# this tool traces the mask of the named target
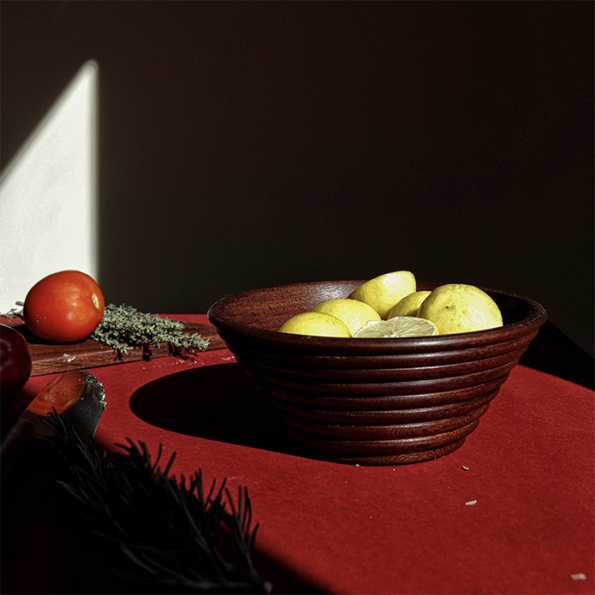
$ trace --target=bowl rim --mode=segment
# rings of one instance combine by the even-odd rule
[[[227,295],[210,306],[207,312],[208,319],[220,333],[225,341],[226,336],[236,338],[243,336],[253,342],[264,344],[272,348],[318,351],[341,354],[352,354],[358,351],[357,346],[362,347],[361,351],[366,354],[379,353],[434,349],[440,350],[457,349],[464,347],[479,347],[524,336],[536,331],[547,321],[547,312],[541,304],[529,298],[509,292],[477,286],[492,297],[522,302],[529,307],[529,313],[525,318],[495,329],[457,334],[410,338],[361,339],[296,335],[265,329],[249,323],[239,323],[231,318],[226,311],[231,302],[238,299],[244,299],[257,294],[287,288],[326,286],[333,284],[350,283],[364,283],[366,280],[337,280],[335,281],[323,281],[301,282],[258,288]],[[446,284],[441,282],[418,281],[418,285],[437,287]]]

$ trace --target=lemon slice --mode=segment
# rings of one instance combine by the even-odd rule
[[[437,327],[431,322],[425,319],[408,316],[397,316],[385,321],[375,322],[370,322],[353,336],[356,338],[369,338],[373,339],[382,338],[406,338],[438,335]]]
[[[503,321],[501,313],[497,305],[491,297],[477,287],[464,284],[445,284],[437,288],[425,299],[420,308],[418,315],[431,321],[437,326],[440,335],[486,330],[503,326]]]
[[[398,316],[417,316],[420,307],[423,302],[431,293],[431,291],[418,291],[410,294],[399,301],[388,313],[387,318],[388,319]]]
[[[354,290],[348,297],[370,305],[384,320],[393,306],[406,296],[416,291],[416,281],[413,273],[406,271],[395,271],[397,272],[388,273],[372,279],[364,283]]]
[[[380,321],[380,316],[373,308],[366,304],[356,300],[344,298],[335,298],[326,300],[316,305],[311,311],[329,314],[338,318],[345,323],[353,335],[367,324],[370,320]]]
[[[307,312],[295,316],[286,321],[278,331],[291,334],[314,336],[337,337],[351,337],[351,333],[343,321],[331,315],[317,312]]]

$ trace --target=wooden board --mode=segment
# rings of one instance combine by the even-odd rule
[[[130,349],[128,355],[122,354],[119,358],[117,352],[111,348],[91,339],[72,344],[56,344],[44,342],[32,336],[22,324],[12,326],[26,337],[32,359],[32,376],[36,376],[73,370],[86,369],[109,365],[114,365],[147,359],[142,348]],[[188,322],[184,322],[184,331],[190,334],[199,333],[203,339],[210,340],[206,351],[226,348],[225,344],[212,326]],[[172,355],[168,346],[162,343],[159,349],[152,347],[150,351],[150,359],[167,357]]]

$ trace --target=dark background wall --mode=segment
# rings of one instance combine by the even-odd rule
[[[502,289],[529,296],[545,305],[552,322],[593,355],[593,4],[589,2],[19,2],[2,2],[1,166],[7,163],[85,61],[95,59],[100,67],[100,282],[108,300],[153,312],[203,312],[220,297],[241,290],[296,281],[369,278],[392,270],[410,269],[419,279],[466,283]]]

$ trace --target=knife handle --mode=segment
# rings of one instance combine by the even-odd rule
[[[35,428],[33,424],[25,419],[19,418],[3,438],[0,448],[0,482],[3,483],[12,473],[17,464],[22,457],[28,444],[35,434]]]

